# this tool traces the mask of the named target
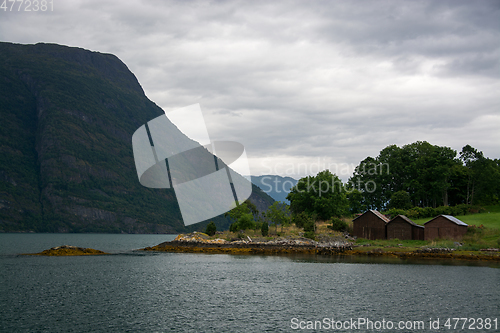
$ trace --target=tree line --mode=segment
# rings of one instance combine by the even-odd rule
[[[448,147],[442,147],[423,141],[419,141],[400,147],[391,145],[381,150],[377,158],[367,157],[357,166],[346,186],[355,192],[350,195],[352,200],[357,202],[351,202],[351,210],[375,209],[382,210],[392,208],[407,209],[413,207],[422,207],[453,206],[461,204],[472,205],[491,205],[499,203],[500,193],[500,160],[486,158],[482,152],[468,145],[464,146],[460,153]]]
[[[268,235],[268,225],[274,225],[277,233],[278,225],[285,226],[292,224],[304,229],[305,235],[313,238],[316,220],[332,220],[332,229],[342,231],[347,229],[347,224],[339,218],[363,212],[369,209],[392,212],[396,215],[405,212],[413,217],[429,217],[441,214],[460,215],[470,212],[472,205],[491,205],[500,203],[500,159],[488,159],[482,152],[468,145],[464,146],[459,153],[451,148],[432,145],[424,141],[419,141],[400,147],[391,145],[381,150],[377,157],[367,157],[356,167],[351,178],[345,183],[328,170],[321,171],[315,176],[308,176],[300,179],[287,196],[290,206],[276,201],[266,212],[260,213],[253,204],[247,201],[225,214],[233,220],[229,231],[262,228],[262,234]]]

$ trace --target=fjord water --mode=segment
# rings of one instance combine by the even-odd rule
[[[463,331],[443,328],[446,318],[500,318],[500,271],[498,267],[454,265],[444,262],[409,263],[383,260],[360,263],[347,259],[313,256],[251,256],[137,252],[131,250],[173,239],[172,235],[12,234],[0,234],[0,332],[286,332],[293,331],[292,319],[305,322],[332,318],[337,321],[364,318],[374,321],[424,321],[425,330],[377,330],[381,332],[400,331],[416,332],[429,331],[429,320],[440,319],[440,331]],[[113,253],[105,256],[54,257],[23,256],[18,253],[35,252],[63,244],[90,247]],[[498,332],[500,328],[494,328],[473,331]]]

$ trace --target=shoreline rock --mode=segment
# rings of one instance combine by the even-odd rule
[[[294,253],[301,254],[339,254],[352,249],[351,243],[344,241],[319,242],[306,238],[301,237],[295,238],[280,238],[264,241],[249,238],[229,241],[220,238],[210,239],[207,235],[198,233],[184,235],[182,234],[176,237],[173,241],[165,242],[155,246],[141,249],[145,251],[176,252],[203,253],[257,254],[290,254]]]
[[[50,249],[39,252],[41,253],[25,254],[23,255],[33,255],[54,256],[72,256],[93,255],[97,255],[108,254],[108,253],[98,250],[90,248],[85,248],[67,245],[61,245],[63,246],[54,247]]]
[[[175,240],[142,249],[142,251],[174,252],[181,253],[233,254],[260,254],[264,255],[289,254],[306,254],[352,256],[385,256],[403,259],[438,259],[496,261],[500,263],[500,253],[492,251],[485,252],[473,251],[461,251],[445,248],[422,248],[413,250],[400,247],[384,249],[379,248],[371,249],[361,246],[357,246],[350,242],[341,240],[326,242],[317,242],[313,240],[301,237],[295,238],[278,238],[267,241],[248,240],[244,239],[229,241],[220,238],[212,239],[207,235],[200,233],[195,233],[186,235],[180,234]]]

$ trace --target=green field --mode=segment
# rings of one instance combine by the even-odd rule
[[[500,229],[500,204],[495,206],[485,206],[486,212],[482,213],[473,214],[458,216],[456,216],[458,219],[469,225],[473,225],[478,226],[483,225],[484,227],[491,228]],[[431,219],[429,218],[423,218],[425,219],[420,219],[412,220],[416,223],[422,225]]]

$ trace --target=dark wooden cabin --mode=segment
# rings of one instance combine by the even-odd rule
[[[431,240],[439,238],[457,239],[458,240],[462,238],[467,232],[468,225],[461,221],[455,217],[448,215],[440,215],[425,223],[424,240]]]
[[[374,210],[369,210],[364,213],[353,220],[353,235],[359,238],[363,238],[372,240],[379,239],[386,239],[386,225],[389,221],[389,219],[379,212]]]
[[[387,232],[387,239],[411,240],[424,240],[424,226],[418,225],[405,216],[403,215],[398,215],[386,224]]]

